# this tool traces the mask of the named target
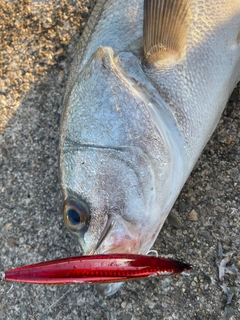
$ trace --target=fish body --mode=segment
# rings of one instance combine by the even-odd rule
[[[76,237],[84,254],[118,253],[122,252],[146,254],[153,244],[167,217],[172,206],[198,158],[214,130],[230,95],[240,78],[240,0],[194,0],[190,1],[186,0],[98,0],[80,41],[72,67],[65,95],[61,126],[59,162],[60,166],[60,177],[64,200],[64,218],[68,227]]]

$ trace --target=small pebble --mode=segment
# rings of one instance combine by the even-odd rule
[[[167,278],[163,280],[162,283],[162,288],[165,292],[169,291],[171,282],[172,281],[168,278]]]
[[[228,145],[230,145],[232,143],[233,139],[230,135],[226,137],[226,139],[225,143]]]
[[[155,307],[156,303],[155,303],[151,300],[147,300],[146,303],[150,309],[153,309]]]
[[[7,239],[7,243],[9,247],[14,247],[16,244],[17,240],[14,238],[10,237]]]
[[[191,202],[196,202],[196,198],[193,196],[191,196],[190,199]]]
[[[220,213],[224,212],[224,209],[221,207],[217,205],[215,208],[217,210],[215,211],[222,212]]]
[[[185,212],[188,206],[187,205],[184,201],[179,201],[179,211],[184,212]]]
[[[198,221],[198,218],[197,213],[194,209],[192,210],[191,211],[188,216],[188,219],[192,221]]]
[[[5,231],[7,232],[11,231],[12,227],[12,223],[6,223],[4,227]]]

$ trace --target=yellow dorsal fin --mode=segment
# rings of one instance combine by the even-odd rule
[[[178,60],[181,56],[186,44],[188,27],[190,16],[190,0],[144,0],[144,25],[143,29],[144,47],[144,57],[147,64],[151,64],[160,60],[171,59]]]

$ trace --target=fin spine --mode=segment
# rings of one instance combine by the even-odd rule
[[[144,48],[144,58],[149,63],[164,59],[170,55],[180,57],[186,44],[188,24],[190,13],[190,8],[191,0],[144,0],[144,24],[143,28]]]

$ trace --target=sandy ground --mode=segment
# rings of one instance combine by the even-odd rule
[[[60,113],[66,82],[75,47],[95,2],[93,1],[57,0],[53,1],[14,1],[0,0],[0,192],[0,271],[21,265],[79,254],[73,238],[64,227],[61,211],[62,202],[58,179],[58,165],[57,160]],[[166,223],[154,247],[160,253],[190,262],[195,266],[189,276],[179,276],[127,283],[112,297],[101,297],[93,286],[55,286],[51,287],[15,284],[9,293],[10,284],[0,285],[0,319],[39,319],[43,320],[58,319],[66,320],[75,319],[121,319],[125,320],[142,319],[232,319],[240,319],[240,311],[239,276],[227,276],[227,282],[234,287],[236,292],[230,305],[226,305],[226,297],[223,293],[219,284],[216,262],[218,241],[222,241],[224,252],[233,252],[231,263],[235,263],[240,269],[240,223],[239,219],[240,167],[240,85],[231,97],[216,131],[205,149],[172,210],[181,216],[184,226],[178,230]]]

